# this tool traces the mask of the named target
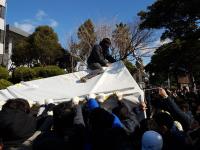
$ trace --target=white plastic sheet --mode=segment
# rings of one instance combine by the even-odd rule
[[[52,99],[56,102],[60,100],[66,101],[76,96],[82,96],[87,95],[91,93],[107,93],[117,91],[121,91],[124,93],[131,93],[134,95],[127,97],[132,101],[139,102],[139,99],[143,99],[144,95],[143,91],[142,91],[129,72],[122,62],[117,62],[112,64],[112,66],[105,68],[104,73],[96,76],[90,79],[85,83],[79,83],[80,78],[88,74],[88,71],[82,71],[63,75],[47,78],[20,83],[9,87],[5,90],[0,90],[0,99],[5,100],[11,98],[23,98],[28,100],[37,101],[43,101],[46,99]]]

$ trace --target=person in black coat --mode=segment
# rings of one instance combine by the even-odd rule
[[[117,61],[109,54],[109,48],[111,44],[111,42],[109,38],[104,38],[100,43],[99,45],[95,45],[93,48],[91,53],[87,61],[88,65],[89,68],[93,70],[98,69],[102,69],[102,66],[109,66],[109,63],[113,63]]]
[[[157,111],[158,112],[154,113],[153,118],[155,122],[157,125],[157,129],[163,137],[163,150],[167,150],[169,149],[174,150],[179,149],[183,150],[187,149],[191,149],[191,141],[189,137],[185,132],[189,130],[192,120],[189,115],[185,114],[178,106],[171,97],[167,94],[165,90],[161,88],[159,88],[159,96],[156,103],[154,101],[154,106],[156,107]],[[180,122],[183,128],[182,130],[177,127],[174,122],[175,121],[176,121]]]
[[[36,119],[29,114],[30,112],[30,107],[27,101],[23,99],[18,98],[16,99],[12,99],[8,100],[4,105],[3,104],[2,111],[0,111],[0,138],[2,138],[4,149],[6,149],[10,147],[16,147],[20,146],[22,142],[23,142],[28,138],[32,136],[32,135],[36,130],[37,123]]]
[[[43,133],[37,137],[33,143],[33,150],[52,150],[57,149],[62,150],[66,149],[71,150],[80,150],[84,149],[85,124],[83,118],[81,105],[79,103],[79,98],[76,98],[71,101],[61,103],[57,105],[53,108],[53,130],[46,132]]]
[[[87,119],[86,119],[88,123],[87,138],[87,147],[89,147],[94,150],[100,150],[104,149],[115,150],[127,150],[131,147],[133,146],[131,141],[132,141],[131,137],[127,135],[126,129],[125,131],[126,126],[118,117],[118,116],[113,113],[107,109],[107,110],[101,106],[105,106],[97,102],[97,100],[94,95],[94,97],[89,97],[85,106],[85,108],[88,112]]]

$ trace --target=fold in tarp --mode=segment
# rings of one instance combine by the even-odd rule
[[[52,77],[20,83],[9,87],[5,90],[0,90],[0,99],[5,100],[11,98],[23,98],[28,100],[37,101],[43,101],[46,99],[53,99],[55,102],[61,100],[66,101],[76,96],[82,96],[87,95],[91,93],[107,93],[117,91],[121,91],[124,93],[130,93],[134,94],[130,97],[129,95],[130,100],[133,101],[138,102],[138,98],[140,98],[144,96],[143,92],[133,78],[127,69],[122,62],[116,62],[109,67],[105,68],[103,73],[92,78],[88,79],[86,83],[79,82],[81,77],[87,75],[90,71],[83,71]]]
[[[4,89],[6,90],[0,90],[0,100],[6,100],[12,98],[16,98],[7,91],[9,90]]]

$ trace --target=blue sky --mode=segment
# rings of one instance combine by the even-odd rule
[[[138,12],[142,10],[145,10],[147,6],[151,5],[155,0],[56,0],[58,1],[52,0],[7,0],[7,24],[9,24],[22,29],[28,32],[33,32],[36,26],[41,25],[48,25],[52,26],[57,33],[59,37],[59,39],[63,46],[65,46],[68,34],[75,31],[79,25],[83,23],[86,19],[90,18],[95,23],[102,19],[110,20],[115,18],[117,21],[128,22],[132,21],[136,17]]]

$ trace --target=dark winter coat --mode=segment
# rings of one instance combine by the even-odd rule
[[[91,53],[87,61],[88,65],[95,63],[98,63],[102,66],[106,66],[107,62],[107,61],[111,63],[115,62],[116,61],[109,53],[109,49],[105,50],[102,49],[100,45],[95,45],[93,48]]]
[[[190,127],[191,121],[192,123],[192,118],[190,118],[190,116],[183,112],[174,101],[174,100],[169,97],[167,99],[161,100],[160,107],[160,108],[165,110],[169,112],[174,119],[180,122],[185,130],[188,130]]]
[[[20,110],[15,110],[7,108],[1,111],[0,112],[0,137],[2,138],[4,146],[7,147],[17,147],[27,139],[32,136],[32,134],[36,131],[37,121],[33,117],[26,113]]]

